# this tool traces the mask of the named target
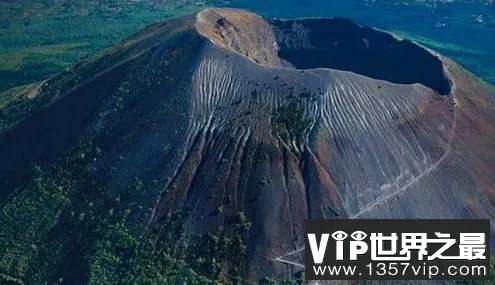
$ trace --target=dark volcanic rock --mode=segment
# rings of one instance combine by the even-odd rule
[[[401,84],[407,84],[420,83],[442,94],[448,94],[450,90],[450,83],[444,74],[441,60],[423,48],[407,40],[400,40],[390,34],[367,27],[362,27],[357,25],[349,19],[339,18],[331,19],[271,20],[276,32],[279,45],[279,56],[293,64],[296,68],[303,69],[327,68],[350,71],[376,79],[379,79]]]
[[[98,146],[102,154],[94,164],[106,189],[132,209],[130,222],[137,233],[164,222],[175,212],[187,213],[182,234],[177,243],[192,249],[200,238],[213,232],[225,237],[237,237],[235,218],[242,212],[252,224],[246,242],[247,261],[242,266],[247,277],[254,279],[268,275],[279,277],[291,275],[297,268],[278,262],[276,258],[303,246],[303,221],[310,218],[495,218],[495,107],[493,91],[450,60],[408,41],[402,41],[384,32],[362,27],[343,19],[275,20],[268,22],[253,14],[238,10],[209,9],[199,14],[152,25],[101,55],[51,79],[38,96],[49,98],[46,105],[4,134],[0,141],[1,203],[9,203],[31,164],[49,165],[83,142]],[[148,186],[145,193],[124,195],[137,176]],[[228,272],[230,260],[223,269]]]

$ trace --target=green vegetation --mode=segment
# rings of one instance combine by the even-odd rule
[[[64,77],[64,82],[58,82],[57,90],[49,90],[49,96],[34,97],[37,88],[43,80],[57,73],[63,72],[70,66],[97,53],[104,55],[101,51],[125,38],[150,23],[189,13],[200,8],[195,2],[190,0],[174,1],[122,1],[110,0],[76,1],[69,0],[53,1],[33,1],[21,0],[0,2],[0,134],[27,115],[45,104],[67,86],[71,87],[85,78],[93,75],[97,66],[81,70],[80,74]],[[222,1],[210,1],[204,4],[222,4]],[[103,69],[105,60],[100,61]]]
[[[284,280],[279,283],[276,281],[270,278],[264,278],[260,280],[259,284],[262,285],[298,285],[309,284],[305,280],[301,278],[297,279],[292,279]]]
[[[194,239],[186,246],[180,243],[184,234],[183,223],[189,215],[181,212],[171,213],[157,224],[143,230],[133,218],[141,217],[139,200],[148,192],[151,182],[136,176],[127,190],[115,194],[106,183],[113,174],[114,166],[110,165],[103,167],[98,164],[105,150],[89,142],[82,142],[51,165],[34,165],[19,187],[0,206],[0,284],[141,284],[145,285],[166,284],[249,284],[242,271],[246,267],[249,237],[252,225],[245,212],[230,213],[231,196],[218,208],[215,214],[226,220],[228,232],[220,229]],[[80,68],[76,74],[65,74],[57,83],[46,86],[42,96],[34,96],[43,79],[55,73],[62,72],[70,65],[99,52],[151,22],[187,13],[197,8],[194,1],[120,1],[110,0],[88,1],[63,0],[57,1],[33,1],[22,0],[0,2],[0,134],[31,112],[67,90],[116,62],[117,55],[100,53],[100,59]],[[181,64],[161,65],[152,60],[129,66],[130,73],[119,84],[118,91],[103,102],[111,115],[126,111],[125,116],[131,117],[141,105],[135,104],[139,98],[150,95],[162,82],[150,78],[167,80],[166,73],[178,74],[173,68]],[[272,125],[275,134],[284,141],[302,143],[310,123],[302,114],[303,106],[312,97],[311,93],[303,92],[272,114]],[[170,96],[156,104],[162,114],[175,114],[174,118],[184,118],[189,114],[180,107],[187,102],[184,96]],[[261,143],[250,150],[247,158],[254,163],[264,162],[277,151],[272,146]],[[179,53],[190,54],[184,50],[194,45],[189,43],[175,55],[180,60],[188,60]],[[306,284],[301,280],[285,280],[280,285]],[[273,183],[268,177],[260,181],[261,186],[268,187]],[[273,279],[263,278],[259,284],[278,284]],[[180,82],[169,82],[179,89]],[[122,136],[116,139],[122,141],[131,138]],[[170,146],[165,144],[164,151],[168,153]],[[488,284],[466,282],[465,285]],[[260,95],[253,90],[253,97]]]
[[[10,71],[14,72],[19,70],[28,66],[38,65],[43,68],[47,68],[47,65],[54,65],[49,56],[58,57],[60,65],[55,65],[59,71],[61,67],[66,66],[72,63],[74,56],[77,56],[78,52],[78,45],[74,44],[54,44],[56,45],[38,46],[21,48],[4,53],[0,55],[0,65],[3,71]],[[61,57],[62,54],[65,57]]]
[[[120,284],[214,284],[215,282],[199,275],[179,258],[174,257],[170,240],[166,238],[157,239],[162,229],[170,230],[172,225],[166,221],[160,228],[154,228],[142,236],[132,232],[128,225],[128,217],[131,213],[127,206],[122,202],[126,197],[112,197],[98,182],[96,169],[93,165],[101,153],[99,149],[90,145],[82,145],[56,166],[46,169],[34,165],[31,176],[26,182],[0,210],[0,281],[4,284],[72,284],[70,280],[87,280],[89,284],[114,284],[118,279]],[[134,195],[146,186],[137,177],[130,191]],[[171,216],[177,222],[177,216]]]
[[[495,284],[495,256],[492,255],[490,261],[490,280],[482,280],[470,281],[472,280],[466,281],[458,281],[459,285],[491,285]]]
[[[57,1],[35,1],[21,0],[19,1],[1,1],[0,6],[0,92],[18,86],[42,80],[85,58],[92,55],[121,40],[147,25],[153,22],[186,14],[201,8],[193,0],[165,1],[154,1],[150,0],[136,1],[106,0],[80,1],[67,0]],[[221,5],[226,3],[222,0],[206,1],[204,5]]]
[[[0,92],[0,135],[6,130],[25,116],[43,104],[49,98],[43,98],[37,97],[31,98],[29,93],[35,93],[39,83],[28,84],[15,87],[3,92]]]
[[[188,213],[170,213],[165,220],[143,232],[143,228],[135,229],[130,219],[133,209],[138,209],[134,203],[145,193],[148,186],[143,179],[135,177],[128,190],[119,194],[110,192],[103,182],[112,170],[102,171],[97,169],[96,164],[105,151],[94,144],[82,144],[70,151],[65,158],[48,167],[33,166],[30,174],[22,185],[0,208],[0,284],[73,284],[76,280],[85,284],[140,284],[147,285],[172,284],[252,284],[242,277],[247,260],[247,242],[252,224],[244,212],[239,212],[226,218],[231,225],[228,233],[218,231],[206,235],[187,247],[180,246],[179,237],[183,236],[183,225]],[[301,284],[286,282],[280,284]]]
[[[290,141],[295,141],[298,146],[304,142],[306,133],[311,124],[311,120],[304,118],[304,104],[307,104],[306,99],[311,98],[311,93],[307,92],[303,92],[296,98],[293,97],[288,104],[279,108],[272,113],[271,123],[273,134],[279,137],[283,141],[290,145]]]
[[[16,100],[22,100],[23,97],[27,97],[30,91],[34,90],[35,89],[37,84],[25,84],[27,85],[23,85],[16,87],[12,88],[3,92],[0,92],[0,116],[4,115],[5,117],[5,110],[2,108],[4,107],[9,103]]]

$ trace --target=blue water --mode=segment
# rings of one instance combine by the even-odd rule
[[[248,9],[268,17],[288,18],[299,17],[322,17],[341,16],[351,18],[357,23],[391,31],[399,31],[405,33],[405,37],[410,38],[435,49],[452,58],[483,79],[495,86],[495,1],[491,0],[464,1],[458,0],[443,1],[423,0],[403,0],[303,0],[265,0],[261,1],[245,0],[232,1],[233,6]]]

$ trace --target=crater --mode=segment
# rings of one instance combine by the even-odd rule
[[[317,19],[279,20],[269,20],[276,34],[278,46],[278,56],[283,60],[287,61],[298,69],[328,68],[352,72],[376,79],[402,84],[420,83],[442,94],[448,94],[451,90],[450,82],[444,74],[442,61],[437,57],[422,47],[408,40],[401,40],[388,33],[371,28],[358,25],[349,19],[339,18]]]

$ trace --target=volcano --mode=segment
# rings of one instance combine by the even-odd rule
[[[18,258],[15,252],[23,252],[22,269],[12,263],[2,264],[0,273],[21,280],[59,280],[60,276],[68,284],[87,284],[96,277],[120,281],[128,251],[119,252],[120,263],[93,266],[109,227],[81,237],[90,223],[104,223],[115,213],[125,213],[124,226],[129,229],[129,236],[138,240],[153,231],[155,244],[168,248],[192,264],[195,271],[213,273],[216,279],[237,274],[248,280],[258,280],[266,276],[278,279],[288,278],[300,271],[297,265],[281,262],[279,258],[304,246],[304,219],[433,218],[495,218],[495,91],[445,56],[410,41],[400,39],[386,32],[362,26],[344,18],[266,19],[244,10],[210,8],[195,14],[153,24],[97,56],[80,63],[43,83],[35,96],[39,106],[9,128],[0,137],[0,200],[3,210],[0,258]],[[47,173],[58,173],[45,187],[32,189],[44,179],[33,180],[33,165]],[[33,275],[31,268],[38,268],[47,263],[42,277]],[[218,256],[225,246],[236,250]],[[46,200],[36,198],[44,193],[41,189],[48,191]],[[53,193],[62,193],[63,199],[53,199]],[[14,239],[22,240],[25,244],[17,248]],[[214,259],[214,270],[204,264],[212,262],[208,258]],[[97,213],[96,218],[88,218],[89,213]]]

